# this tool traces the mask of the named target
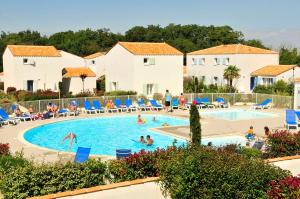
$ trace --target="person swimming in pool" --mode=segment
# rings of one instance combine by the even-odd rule
[[[73,142],[74,138],[75,139],[75,143],[77,143],[77,137],[75,133],[70,132],[68,133],[67,134],[63,139],[62,141],[62,145],[66,139],[70,139],[69,147],[68,148],[68,152],[69,152],[72,146]]]
[[[153,143],[154,142],[153,139],[151,139],[150,135],[147,135],[146,140],[146,144],[147,146],[151,146]]]
[[[144,136],[140,136],[140,141],[138,142],[142,143],[146,143],[145,138],[144,140]]]
[[[137,123],[140,124],[144,124],[145,122],[141,117],[140,113],[137,118]]]

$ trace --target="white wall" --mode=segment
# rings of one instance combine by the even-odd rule
[[[293,80],[293,71],[292,69],[288,71],[281,74],[276,77],[276,81],[280,80],[284,80],[286,82],[292,82]],[[295,78],[300,77],[300,70],[297,66],[296,68],[295,66],[294,75]]]
[[[68,67],[73,67],[71,68],[78,67],[84,67],[86,66],[85,59],[81,57],[64,51],[60,50],[61,58],[61,65],[63,68]]]
[[[240,69],[240,73],[241,77],[237,80],[233,82],[234,86],[241,92],[250,92],[250,73],[264,66],[269,65],[279,65],[279,58],[278,54],[229,54],[227,55],[187,55],[187,64],[189,76],[198,76],[196,77],[206,76],[205,84],[212,84],[212,77],[218,77],[220,81],[219,84],[225,84],[226,82],[223,77],[224,71],[227,67],[226,65],[216,65],[214,59],[215,58],[229,58],[229,65],[235,65]],[[201,58],[205,58],[205,65],[192,65],[192,57],[197,59]]]
[[[70,78],[64,78],[63,81],[63,88],[64,92],[72,92],[72,94],[77,94],[83,91],[83,86],[82,79],[79,77],[74,77]],[[93,92],[96,87],[96,77],[87,77],[84,81],[84,91],[86,92],[88,91]]]
[[[164,93],[166,89],[169,89],[171,93],[175,95],[179,95],[183,90],[183,55],[177,56],[169,56],[164,55],[148,56],[134,55],[129,52],[118,44],[110,50],[106,55],[106,90],[111,92],[112,88],[111,82],[118,82],[118,90],[131,90],[136,91],[140,94],[143,94],[144,89],[143,88],[145,84],[154,84],[158,85],[156,92]],[[155,65],[144,66],[144,62],[144,57],[155,58]]]
[[[92,69],[95,74],[96,74],[97,78],[101,77],[101,76],[105,75],[105,67],[106,69],[105,58],[107,56],[103,55],[92,59],[85,59],[86,66],[87,66],[91,69]],[[92,63],[92,61],[95,61],[95,64]]]
[[[57,85],[60,80],[61,82],[62,74],[62,69],[60,59],[62,57],[14,57],[8,49],[6,49],[3,56],[3,65],[5,85],[5,91],[9,87],[16,87],[17,90],[23,89],[27,89],[27,80],[34,80],[34,91],[38,89],[50,89],[55,91],[59,90]],[[23,64],[23,58],[28,58],[29,61],[33,61],[36,63],[33,65]]]

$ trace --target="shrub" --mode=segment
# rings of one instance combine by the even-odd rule
[[[156,101],[161,101],[163,99],[163,95],[160,93],[154,93],[153,95],[153,99],[158,100]]]
[[[166,150],[158,149],[152,152],[147,152],[143,150],[137,153],[132,154],[127,158],[120,160],[113,160],[108,163],[108,168],[109,178],[111,182],[117,182],[142,178],[150,177],[154,177],[159,175],[159,165],[162,159],[166,159],[169,154],[175,150],[177,150],[175,147],[171,147]]]
[[[283,198],[292,199],[296,199],[300,198],[300,177],[297,177],[289,176],[283,179],[271,181],[270,186],[270,190],[268,190],[268,197],[271,199],[285,199]]]
[[[217,151],[212,149],[199,147],[190,147],[176,153],[172,153],[169,158],[163,159],[160,168],[160,184],[164,193],[169,195],[172,199],[209,198],[219,199],[228,198],[267,198],[267,193],[268,183],[272,180],[287,177],[290,173],[279,168],[268,164],[258,159],[251,160],[242,156],[224,151]]]
[[[14,94],[16,92],[16,88],[14,87],[7,87],[6,93],[9,94]]]
[[[299,154],[300,150],[300,132],[296,133],[292,133],[287,131],[288,130],[280,130],[275,132],[275,133],[268,136],[268,141],[267,154],[265,154],[269,157],[273,157],[290,156]]]
[[[241,154],[248,158],[260,158],[262,156],[262,152],[260,150],[253,148],[248,148],[242,147],[239,152]]]
[[[106,96],[113,96],[128,95],[134,95],[138,94],[134,91],[125,91],[120,90],[116,91],[106,92],[103,94]]]
[[[200,116],[197,107],[195,105],[191,105],[190,114],[190,134],[191,140],[193,144],[200,145],[201,143],[201,131]]]
[[[74,95],[74,97],[90,97],[94,95],[94,94],[89,91],[83,91],[85,92],[76,93],[78,94]]]
[[[0,156],[7,155],[9,155],[9,144],[8,143],[4,144],[0,143]]]
[[[18,167],[12,170],[2,179],[0,187],[1,191],[5,198],[23,198],[54,193],[69,190],[84,188],[104,184],[104,177],[106,168],[105,164],[98,160],[90,160],[86,162],[81,164],[75,164],[70,162],[66,164],[58,164],[60,163],[45,165],[41,165],[35,166],[30,164],[26,166],[22,167]]]

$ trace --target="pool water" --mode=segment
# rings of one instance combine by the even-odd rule
[[[264,113],[252,110],[220,110],[222,111],[218,111],[206,112],[200,113],[201,116],[227,120],[232,121],[244,120],[255,119],[268,118],[275,117],[275,115],[273,114],[268,113]]]
[[[144,148],[147,151],[152,151],[159,147],[160,148],[165,148],[173,144],[175,137],[155,132],[151,128],[161,127],[163,123],[167,123],[171,126],[184,126],[189,125],[189,120],[167,116],[157,115],[142,115],[142,118],[146,120],[146,124],[140,125],[136,123],[137,116],[132,115],[130,116],[120,116],[102,117],[70,120],[42,125],[25,132],[24,137],[25,140],[35,145],[46,148],[62,151],[68,151],[69,141],[68,139],[62,144],[61,142],[67,132],[72,132],[76,134],[78,139],[78,143],[74,142],[70,152],[76,152],[78,146],[85,147],[91,147],[91,154],[104,155],[110,155],[115,156],[115,149],[130,149],[134,152],[137,152]],[[229,136],[225,137],[203,138],[201,143],[206,145],[209,141],[215,146],[219,146],[232,143],[244,145],[246,141],[244,137],[238,136]],[[139,138],[141,135],[145,136],[150,135],[154,142],[153,146],[147,146],[144,144],[138,142]],[[176,138],[177,141],[176,146],[184,145],[186,140]],[[156,121],[151,121],[154,116],[156,117]]]

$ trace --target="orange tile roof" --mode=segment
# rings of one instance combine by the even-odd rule
[[[103,52],[98,52],[84,57],[86,59],[93,59],[97,57],[105,55]]]
[[[64,68],[63,71],[64,74],[63,75],[64,78],[76,77],[80,77],[83,74],[87,75],[87,77],[96,77],[96,75],[90,68],[84,67],[75,68],[67,67],[68,68]]]
[[[227,45],[221,45],[209,48],[196,51],[188,53],[188,55],[210,55],[229,54],[278,54],[277,52],[260,48],[253,47],[245,45],[239,44],[231,44]]]
[[[277,76],[281,74],[294,68],[296,66],[294,65],[267,65],[257,70],[252,72],[251,75],[252,76]]]
[[[118,44],[119,44],[133,54],[138,55],[183,55],[183,53],[178,50],[170,45],[166,43],[160,43],[140,42],[118,42]]]
[[[61,56],[58,50],[53,46],[43,46],[25,45],[7,45],[7,47],[11,52],[13,55],[14,56],[29,56],[46,57],[59,57]]]

